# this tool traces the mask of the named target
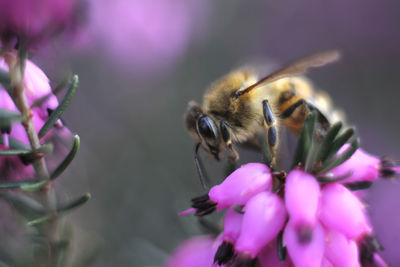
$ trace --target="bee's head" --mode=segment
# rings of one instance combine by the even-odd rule
[[[195,137],[201,144],[205,151],[212,155],[216,160],[220,160],[220,156],[223,142],[221,136],[219,127],[215,120],[210,116],[204,113],[200,105],[194,102],[189,102],[188,110],[185,116],[186,126],[191,135]]]

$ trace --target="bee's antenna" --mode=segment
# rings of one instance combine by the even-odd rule
[[[194,150],[194,158],[196,166],[196,167],[199,177],[201,184],[204,190],[208,190],[209,189],[207,184],[209,180],[205,171],[203,167],[203,165],[199,156],[198,151],[201,144],[202,143],[197,143]]]

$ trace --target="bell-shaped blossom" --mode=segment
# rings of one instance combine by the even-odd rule
[[[258,261],[259,262],[261,267],[289,267],[293,266],[293,264],[288,256],[284,261],[280,261],[278,257],[277,249],[277,241],[273,240],[261,250],[257,257]]]
[[[223,240],[226,241],[234,243],[237,239],[240,233],[242,224],[243,216],[244,215],[240,213],[235,210],[236,209],[230,208],[225,215],[224,220],[224,228],[222,236],[223,236]]]
[[[234,254],[234,245],[240,233],[242,224],[243,214],[239,213],[235,209],[231,208],[226,212],[224,219],[224,228],[223,232],[220,237],[222,241],[218,248],[214,257],[214,262],[220,265],[228,263],[233,258]]]
[[[253,196],[260,192],[271,189],[272,185],[271,169],[262,163],[250,163],[242,166],[236,170],[231,174],[219,185],[212,187],[208,195],[211,201],[217,203],[217,211],[234,205],[244,205]]]
[[[213,247],[215,242],[214,239],[208,236],[199,236],[187,240],[178,247],[167,260],[167,262],[162,266],[167,267],[187,267],[189,266],[194,267],[198,267],[213,266],[213,254],[214,250]]]
[[[291,170],[286,179],[285,190],[285,203],[291,220],[293,224],[297,226],[302,225],[308,225],[312,226],[316,223],[317,217],[317,213],[319,205],[320,193],[320,186],[316,179],[312,175],[305,172],[299,169]]]
[[[286,218],[286,210],[283,201],[278,195],[268,192],[261,192],[249,200],[245,205],[241,231],[240,235],[236,243],[235,250],[239,253],[250,256],[251,258],[255,258],[262,248],[268,244],[272,240],[277,237],[285,222]]]
[[[333,183],[325,186],[322,190],[320,218],[321,222],[328,228],[344,234],[348,239],[357,239],[361,237],[365,234],[371,234],[372,229],[366,217],[363,205],[357,197],[343,185],[337,183]]]
[[[335,177],[348,177],[340,181],[342,183],[369,182],[373,182],[380,177],[390,177],[398,173],[399,173],[399,167],[394,165],[391,161],[384,158],[382,159],[368,153],[361,149],[357,149],[353,155],[346,161],[340,165],[326,173]],[[339,154],[345,151],[349,147],[348,143],[339,150]]]
[[[71,18],[77,2],[76,0],[14,0],[10,1],[6,0],[0,0],[0,32],[12,33],[27,38],[30,42],[39,40],[54,33],[63,27]]]
[[[325,248],[325,256],[334,266],[353,267],[359,267],[360,265],[359,260],[359,256],[357,244],[354,240],[350,240],[340,233],[336,231],[330,231],[326,236],[325,241],[326,239]]]
[[[324,253],[325,245],[325,236],[323,227],[317,223],[310,233],[310,238],[305,242],[299,237],[299,233],[297,227],[289,219],[289,222],[286,226],[283,237],[284,243],[286,245],[288,253],[293,262],[295,267],[320,267],[322,262]]]

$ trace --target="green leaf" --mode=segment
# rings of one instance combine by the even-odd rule
[[[4,182],[0,182],[0,189],[13,189],[20,188],[26,186],[30,186],[34,185],[38,183],[38,180],[34,179],[30,180],[24,180],[14,181]]]
[[[329,161],[325,161],[322,165],[318,170],[317,173],[325,173],[334,168],[340,165],[350,158],[355,152],[359,147],[359,141],[360,140],[356,139],[350,144],[350,146],[346,151],[342,153],[332,160],[328,162]]]
[[[373,183],[372,182],[362,181],[360,182],[345,184],[346,187],[353,191],[362,190],[367,189],[371,187]]]
[[[74,138],[74,143],[72,148],[68,155],[66,157],[61,163],[53,172],[50,176],[51,181],[52,180],[56,179],[59,175],[63,173],[66,168],[67,168],[74,158],[79,149],[80,145],[80,139],[78,135],[75,135]]]
[[[36,183],[30,184],[22,184],[20,187],[21,190],[29,192],[40,190],[42,188],[47,184],[47,181],[41,181]]]
[[[291,168],[292,169],[298,165],[300,163],[304,163],[308,154],[311,145],[314,129],[316,123],[317,117],[317,113],[313,110],[306,118],[303,124],[296,147],[292,163]]]
[[[15,149],[9,149],[5,150],[0,150],[0,156],[13,156],[26,155],[31,153],[31,151],[29,150],[25,150],[19,149],[21,150]]]
[[[25,156],[37,154],[48,154],[52,153],[53,149],[54,148],[52,144],[44,144],[36,150],[16,149],[14,149],[0,150],[0,156]]]
[[[44,216],[43,216],[39,218],[32,220],[27,223],[28,226],[35,226],[46,222],[52,219],[54,217],[51,215],[46,215]]]
[[[350,128],[346,130],[339,136],[334,140],[324,161],[328,161],[335,156],[342,146],[347,142],[354,136],[355,132],[356,131],[352,128]]]
[[[9,136],[8,135],[8,139],[9,145],[8,145],[11,149],[24,150],[31,150],[31,147],[28,145]]]
[[[2,199],[8,202],[14,206],[21,214],[28,217],[33,216],[43,215],[44,213],[44,207],[38,202],[34,199],[23,194],[19,193],[0,192],[0,199]]]
[[[333,142],[340,130],[342,126],[342,122],[337,122],[330,127],[325,136],[321,145],[320,150],[317,157],[317,162],[326,160],[326,159],[331,148]]]
[[[11,127],[11,124],[15,122],[21,122],[23,119],[23,117],[20,113],[6,109],[0,109],[0,129],[2,128],[4,128],[2,129]]]
[[[31,108],[36,107],[41,105],[48,100],[51,96],[56,95],[61,91],[66,88],[72,77],[71,78],[72,74],[70,73],[68,73],[64,78],[51,92],[44,96],[38,99],[32,103]]]
[[[78,76],[74,75],[70,86],[66,94],[62,100],[59,105],[52,113],[48,119],[42,127],[39,132],[39,138],[42,138],[53,126],[61,116],[68,106],[72,99],[72,98],[76,91],[78,83]]]
[[[73,209],[78,207],[82,205],[88,201],[91,197],[91,195],[90,193],[86,193],[86,194],[74,200],[69,203],[62,205],[57,208],[57,212],[60,213],[66,212]]]

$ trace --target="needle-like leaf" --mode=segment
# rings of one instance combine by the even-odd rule
[[[53,111],[48,119],[42,127],[39,132],[38,136],[41,138],[49,131],[61,116],[68,106],[72,99],[72,98],[76,91],[78,83],[78,76],[74,75],[70,86],[66,94],[62,100],[57,108]]]

